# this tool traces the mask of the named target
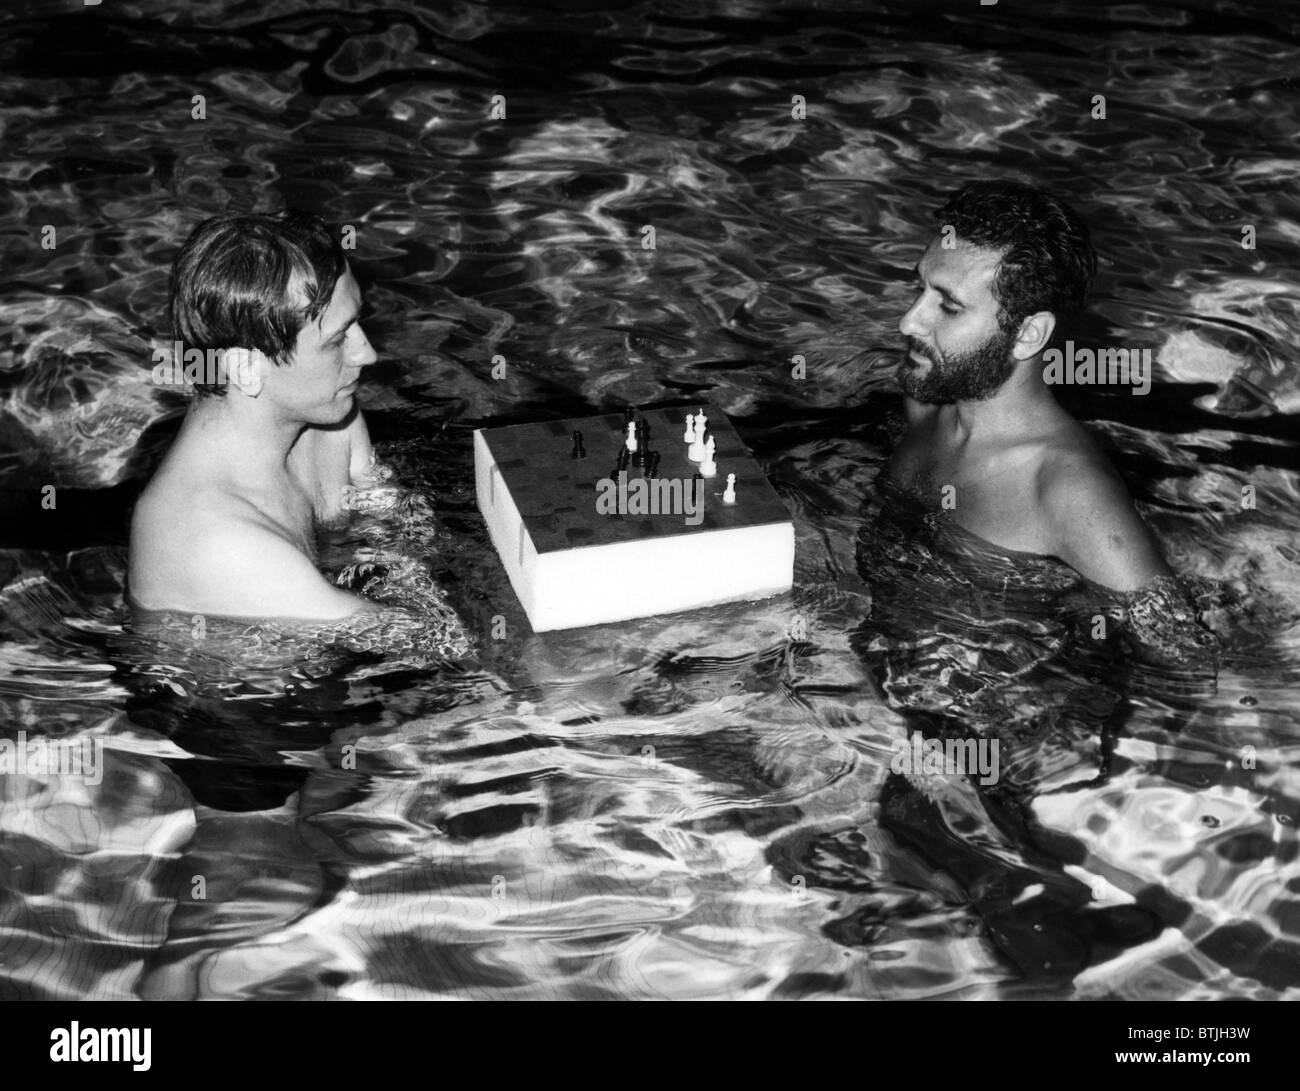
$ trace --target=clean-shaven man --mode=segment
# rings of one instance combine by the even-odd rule
[[[340,514],[346,487],[365,484],[373,460],[369,437],[355,395],[363,369],[377,358],[358,321],[362,295],[337,242],[320,219],[300,213],[224,215],[205,221],[190,235],[174,265],[170,307],[177,337],[188,348],[203,349],[218,371],[199,385],[178,436],[136,505],[131,532],[129,595],[138,608],[235,617],[335,620],[378,606],[328,583],[316,566],[315,526]]]

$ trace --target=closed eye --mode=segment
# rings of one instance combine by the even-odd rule
[[[946,314],[953,316],[958,315],[961,311],[961,307],[956,307],[945,301],[940,304],[941,310]],[[926,286],[919,276],[913,279],[913,286],[914,290],[918,295],[922,293],[926,290]]]
[[[357,323],[356,318],[325,344],[330,347],[337,347],[342,345],[351,329]]]

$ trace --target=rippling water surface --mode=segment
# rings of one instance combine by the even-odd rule
[[[25,5],[0,16],[3,265],[0,269],[0,734],[103,746],[103,781],[59,773],[0,776],[0,995],[7,997],[1282,997],[1299,988],[1300,561],[1297,472],[1300,23],[1270,3],[1151,5],[867,4],[788,9],[764,3],[482,6],[474,4],[145,3]],[[177,425],[184,397],[150,384],[151,352],[171,342],[162,315],[170,260],[187,232],[208,214],[302,204],[358,231],[353,263],[375,312],[368,328],[382,353],[360,395],[393,481],[356,499],[351,520],[329,533],[328,568],[394,601],[428,606],[443,586],[482,650],[446,663],[412,640],[214,625],[202,640],[129,628],[120,597],[129,507]],[[891,442],[898,321],[935,206],[962,180],[998,174],[1057,186],[1092,222],[1105,274],[1076,341],[1150,347],[1157,366],[1151,395],[1062,387],[1064,401],[1107,442],[1147,518],[1226,647],[1219,670],[1149,665],[1079,635],[1092,606],[1068,573],[945,532],[910,534],[906,515],[870,498]],[[479,426],[707,397],[727,410],[787,502],[797,529],[796,591],[785,598],[571,632],[531,635],[473,507],[470,432]],[[896,743],[914,732],[1001,742],[998,784],[890,772]],[[507,119],[487,120],[492,95],[506,96]]]

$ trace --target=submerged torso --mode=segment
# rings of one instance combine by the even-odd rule
[[[883,474],[868,502],[857,544],[858,571],[873,593],[871,609],[853,640],[887,703],[897,712],[923,715],[961,731],[1027,737],[1052,728],[1078,701],[1081,677],[1103,674],[1115,651],[1108,640],[1091,640],[1092,619],[1100,614],[1118,620],[1120,605],[1055,557],[1001,547],[976,534]],[[1086,702],[1109,708],[1116,696],[1110,690]]]

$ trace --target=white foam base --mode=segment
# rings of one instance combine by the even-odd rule
[[[766,598],[789,591],[792,587],[795,544],[792,522],[709,531],[683,527],[683,534],[578,547],[539,555],[480,432],[475,432],[475,472],[478,505],[512,585],[535,632],[573,628],[694,609],[729,602]]]

